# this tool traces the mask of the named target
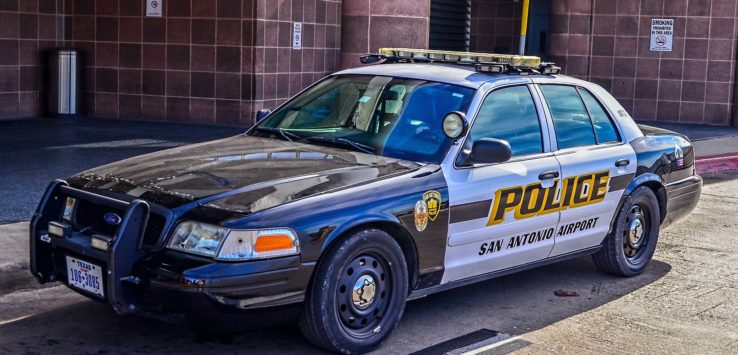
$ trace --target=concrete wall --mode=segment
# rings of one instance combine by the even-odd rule
[[[265,108],[272,109],[304,88],[328,74],[339,70],[341,35],[341,0],[257,0],[256,27],[256,37],[254,51],[254,79],[252,112]],[[302,49],[292,49],[292,30],[293,22],[303,22]]]
[[[561,65],[567,74],[595,81],[611,91],[636,119],[719,125],[736,124],[732,117],[736,110],[733,102],[736,72],[736,52],[738,0],[551,0],[553,14],[551,20],[552,33],[550,48],[551,59]],[[675,18],[675,38],[672,52],[650,52],[650,23],[653,18]]]
[[[470,51],[505,53],[512,53],[517,54],[520,40],[520,25],[522,9],[522,2],[517,2],[510,0],[472,0]]]
[[[0,119],[9,119],[38,116],[45,106],[45,88],[42,84],[47,73],[47,63],[46,56],[48,52],[59,45],[63,36],[63,0],[0,0]]]
[[[69,45],[80,50],[86,56],[84,84],[85,113],[92,116],[115,118],[197,122],[206,124],[249,125],[253,123],[254,112],[262,107],[273,108],[307,84],[337,69],[340,26],[340,0],[164,0],[165,10],[162,18],[145,17],[144,0],[75,0],[71,9],[71,32],[67,37]],[[292,50],[292,21],[304,23],[303,50]]]
[[[428,41],[430,6],[430,0],[405,0],[399,1],[377,0],[343,0],[341,44],[341,67],[345,68],[354,67],[360,65],[359,58],[362,54],[376,52],[379,48],[384,47],[428,48]]]
[[[44,106],[47,50],[60,46],[78,48],[84,57],[84,114],[102,117],[242,125],[252,124],[255,110],[274,107],[319,78],[338,69],[359,65],[358,56],[385,46],[427,48],[431,0],[164,0],[165,12],[162,18],[144,17],[144,0],[0,0],[0,118],[14,118],[40,115]],[[561,65],[566,73],[604,85],[637,119],[738,126],[736,83],[736,44],[738,40],[738,0],[551,0],[550,58]],[[480,52],[517,48],[520,4],[510,0],[473,0],[471,48]],[[649,52],[650,22],[651,18],[674,18],[677,24],[673,52]],[[303,49],[292,50],[292,22],[303,22]]]

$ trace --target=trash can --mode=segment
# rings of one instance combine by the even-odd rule
[[[53,52],[50,59],[49,111],[52,115],[60,117],[72,117],[77,115],[79,106],[79,67],[78,52],[70,49],[61,49]]]

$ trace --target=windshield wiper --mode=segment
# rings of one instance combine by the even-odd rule
[[[340,137],[332,137],[316,136],[305,138],[309,141],[320,142],[325,142],[350,147],[358,151],[370,154],[376,154],[376,150],[373,147],[344,138]]]
[[[258,127],[254,130],[266,132],[274,134],[275,133],[279,134],[282,138],[288,141],[292,142],[295,140],[303,139],[299,136],[298,135],[285,130],[281,128],[263,127]]]

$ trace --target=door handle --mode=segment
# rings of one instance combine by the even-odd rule
[[[548,171],[540,173],[538,177],[539,177],[539,180],[547,180],[554,179],[559,177],[559,171],[555,170],[551,171]]]
[[[620,159],[615,162],[615,166],[618,167],[624,167],[629,165],[630,164],[630,160],[628,159],[622,158],[624,159]]]

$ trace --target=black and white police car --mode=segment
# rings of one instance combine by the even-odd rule
[[[643,273],[655,251],[660,229],[692,211],[700,196],[702,181],[695,171],[693,148],[686,136],[636,124],[623,107],[600,86],[558,74],[559,69],[534,57],[389,48],[361,59],[374,64],[331,74],[273,111],[260,111],[258,124],[240,136],[143,155],[97,168],[50,184],[31,222],[31,271],[41,283],[59,281],[82,294],[109,304],[118,312],[202,325],[236,324],[257,326],[297,319],[307,339],[321,347],[336,352],[361,353],[374,349],[396,329],[407,300],[569,258],[592,254],[598,268],[614,275],[631,276]]]

